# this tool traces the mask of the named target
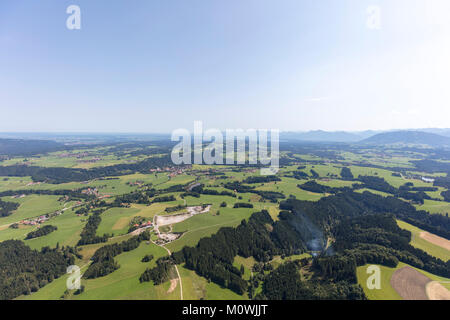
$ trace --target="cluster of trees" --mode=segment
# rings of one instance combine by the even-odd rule
[[[328,281],[331,279],[326,279],[326,281],[321,281],[317,279],[313,279],[309,281],[301,281],[296,262],[287,262],[282,265],[265,277],[262,287],[262,293],[257,295],[254,299],[285,300],[361,300],[366,299],[361,287],[354,283],[350,283],[347,281]],[[348,268],[348,261],[343,260],[338,262],[343,268]]]
[[[38,229],[27,234],[26,238],[25,239],[27,240],[44,236],[58,229],[56,228],[58,227],[51,225],[46,225]]]
[[[343,167],[340,174],[343,180],[348,180],[350,181],[354,179],[354,176],[351,170],[347,167]]]
[[[29,195],[33,194],[38,195],[47,195],[64,196],[68,196],[68,201],[73,200],[91,200],[95,198],[95,196],[81,193],[81,189],[79,190],[65,190],[61,189],[55,190],[43,190],[28,189],[24,190],[11,190],[0,192],[0,197],[5,197],[17,195]]]
[[[248,284],[242,277],[243,271],[233,266],[234,256],[239,255],[246,258],[253,256],[258,262],[268,262],[276,255],[289,255],[303,253],[306,248],[295,229],[285,220],[273,221],[268,212],[264,211],[253,214],[248,221],[243,220],[237,228],[222,228],[213,236],[201,239],[196,247],[185,247],[180,251],[173,253],[170,259],[171,263],[179,264],[184,262],[186,267],[194,271],[198,274],[210,280],[239,294],[243,294],[248,289]],[[161,264],[145,273],[145,279],[166,279],[167,275],[163,273],[168,269]]]
[[[395,194],[398,190],[387,182],[386,182],[384,178],[373,176],[363,176],[359,175],[358,180],[362,182],[362,185],[358,186],[361,188],[367,188],[387,193]]]
[[[77,244],[78,246],[106,242],[108,238],[106,234],[102,236],[96,236],[97,229],[101,222],[101,214],[104,210],[100,209],[93,212],[93,213],[89,218],[80,235],[80,239]]]
[[[0,243],[0,300],[9,300],[24,294],[31,294],[60,276],[65,274],[67,266],[74,264],[74,256],[65,250],[53,249],[45,247],[40,251],[32,250],[21,241],[15,240],[8,240]]]
[[[225,188],[230,190],[235,191],[239,193],[249,193],[253,191],[255,187],[253,186],[248,186],[244,185],[237,181],[232,181],[234,182],[229,182],[224,185]]]
[[[152,255],[145,255],[141,260],[141,262],[145,263],[147,262],[151,262],[149,261],[153,260],[154,256]]]
[[[143,217],[139,216],[134,216],[130,222],[129,221],[129,226],[128,233],[130,233],[134,231],[139,228],[139,227],[142,223],[147,222],[148,218]]]
[[[420,204],[424,204],[424,201],[428,199],[432,199],[431,197],[424,192],[422,191],[417,192],[413,192],[403,191],[399,190],[395,195],[395,196],[408,200],[410,200],[416,203]]]
[[[152,203],[167,202],[175,201],[176,199],[174,195],[170,195],[168,196],[163,196],[157,197],[152,200]]]
[[[421,192],[419,191],[426,192],[431,192],[438,191],[438,188],[436,187],[422,187],[424,186],[419,187],[415,187],[413,183],[411,182],[409,182],[399,187],[400,192],[401,191],[410,191]]]
[[[255,190],[255,187],[251,186],[247,186],[240,183],[241,182],[233,181],[235,182],[230,182],[224,185],[225,188],[231,190],[235,191],[239,193],[251,193],[256,194],[260,196],[264,199],[266,199],[274,203],[275,203],[280,199],[285,199],[285,195],[279,192],[269,191]]]
[[[130,193],[117,196],[116,197],[112,205],[116,207],[121,207],[123,203],[127,204],[129,203],[133,203],[150,205],[151,203],[162,202],[167,202],[176,200],[173,195],[163,196],[164,194],[178,192],[184,192],[186,188],[186,185],[174,185],[165,189],[157,190],[153,188],[149,188],[145,190],[134,191]],[[155,197],[152,201],[152,197]]]
[[[303,171],[295,171],[291,174],[293,174],[292,177],[298,180],[307,180],[309,179],[309,175]]]
[[[420,172],[434,173],[439,172],[450,172],[450,163],[427,159],[423,159],[425,160],[417,160],[411,161],[416,167]]]
[[[113,202],[114,206],[120,207],[123,203],[127,203],[148,204],[146,205],[151,204],[150,197],[156,196],[156,192],[153,188],[148,190],[142,191],[137,191],[117,196],[116,197]]]
[[[441,196],[443,197],[445,201],[450,202],[450,190],[446,190],[446,191],[441,192]]]
[[[173,275],[173,271],[174,267],[173,262],[168,259],[158,259],[155,267],[151,269],[147,268],[144,272],[139,279],[140,283],[153,281],[154,284],[157,285],[161,284],[169,280]]]
[[[251,208],[255,207],[252,205],[254,204],[242,202],[238,202],[234,204],[233,208]]]
[[[150,234],[147,230],[139,235],[122,242],[104,246],[98,249],[94,254],[91,259],[92,263],[86,271],[83,276],[90,279],[101,277],[107,275],[111,273],[120,267],[114,259],[114,257],[122,253],[123,252],[127,252],[135,249],[139,246],[142,241],[146,241],[150,240]]]
[[[242,183],[252,184],[261,183],[265,183],[277,181],[281,181],[281,179],[275,175],[270,175],[268,176],[251,176],[242,181],[244,182]]]
[[[293,199],[289,199],[281,204],[281,209],[290,210],[296,216],[307,216],[312,223],[336,240],[332,248],[337,254],[345,256],[355,260],[355,265],[361,265],[367,263],[375,263],[392,266],[401,261],[438,275],[446,277],[450,276],[450,264],[435,258],[421,250],[413,247],[409,244],[411,237],[410,232],[400,229],[397,225],[395,219],[400,219],[443,237],[450,239],[450,218],[440,215],[431,215],[424,211],[417,211],[415,207],[408,203],[393,197],[383,197],[367,192],[361,194],[354,192],[343,192],[331,197],[323,198],[317,202],[300,201]],[[325,258],[325,269],[331,270],[329,264],[336,264],[336,270],[342,269],[342,260],[336,260]],[[349,275],[346,281],[353,281]]]
[[[319,178],[319,174],[313,169],[310,170],[311,174],[311,176],[314,180],[315,179]]]
[[[354,188],[367,188],[392,194],[397,197],[412,201],[416,203],[424,204],[424,200],[429,199],[433,199],[428,195],[423,191],[435,191],[435,189],[431,187],[413,187],[409,184],[405,184],[398,189],[392,186],[383,178],[372,176],[359,176],[357,179],[364,183],[360,185],[354,185]]]
[[[448,175],[445,177],[439,177],[435,178],[434,185],[435,186],[439,187],[443,187],[447,189],[450,189],[450,174],[446,174]]]
[[[450,277],[450,264],[429,255],[425,252],[410,245],[411,235],[409,231],[400,229],[397,225],[395,220],[395,216],[391,214],[373,214],[356,217],[344,222],[335,230],[336,242],[334,248],[349,257],[355,260],[356,265],[360,266],[368,263],[375,264],[379,264],[391,267],[395,267],[400,261],[425,270],[434,274],[446,277]]]
[[[186,192],[182,195],[183,197],[187,196],[191,196],[199,198],[201,194],[207,195],[224,196],[236,197],[236,195],[232,192],[226,191],[222,191],[220,192],[216,190],[210,189],[204,189],[204,185],[200,183],[200,185],[193,187],[190,191]]]
[[[346,188],[335,188],[320,184],[318,184],[315,180],[311,180],[297,187],[301,188],[300,189],[315,193],[328,193],[332,194],[337,193],[344,190],[345,189],[349,189],[348,187]]]
[[[285,199],[286,197],[283,193],[272,191],[266,191],[256,190],[251,193],[254,193],[260,196],[264,199],[268,200],[273,203],[275,203],[279,200],[277,199]]]
[[[168,207],[164,210],[168,213],[170,213],[182,210],[186,208],[186,205],[178,205],[176,206]]]
[[[34,140],[12,139],[0,139],[0,155],[19,156],[28,156],[36,154],[41,154],[54,151],[61,150],[65,149],[67,147],[63,144],[48,140]]]
[[[17,209],[19,207],[19,203],[9,202],[2,201],[0,198],[0,217],[5,217],[11,215],[13,211]]]
[[[419,211],[411,204],[391,196],[387,197],[383,197],[366,191],[362,193],[352,192],[343,192],[334,196],[323,198],[316,202],[300,201],[296,202],[295,199],[288,199],[280,204],[281,210],[292,210],[295,206],[303,213],[307,214],[308,218],[323,230],[329,230],[334,224],[334,220],[339,220],[345,216],[352,216],[370,212],[375,213],[393,213],[397,218],[430,232],[450,240],[450,218],[440,215],[432,215],[425,211]],[[334,217],[331,221],[330,216]]]

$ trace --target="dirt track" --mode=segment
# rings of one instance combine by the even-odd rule
[[[443,248],[450,251],[450,241],[446,239],[430,233],[428,232],[421,232],[420,235],[421,238],[427,241]]]
[[[443,285],[436,281],[432,281],[427,284],[426,288],[426,292],[430,300],[450,300],[450,291],[446,289]]]
[[[394,272],[392,276],[390,281],[392,286],[403,299],[408,300],[428,300],[426,289],[427,284],[432,281],[430,279],[421,273],[410,267],[404,267]]]
[[[170,287],[167,292],[167,294],[169,294],[173,292],[177,286],[178,282],[178,279],[174,279],[170,280]]]

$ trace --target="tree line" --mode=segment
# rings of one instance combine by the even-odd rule
[[[14,240],[8,240],[0,243],[0,300],[5,300],[12,299],[21,295],[28,295],[34,292],[66,273],[66,268],[70,265],[74,264],[74,258],[70,251],[65,249],[51,249],[47,247],[42,248],[40,251],[34,250],[27,246],[21,241]]]

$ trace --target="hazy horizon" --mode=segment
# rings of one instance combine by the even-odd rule
[[[171,135],[172,131],[161,132],[129,131],[27,131],[2,131],[0,135],[11,134],[11,135],[28,134],[38,134],[59,135],[57,134],[66,135],[90,135],[88,134],[97,135],[165,135]],[[385,132],[408,131],[420,131],[437,130],[450,131],[450,127],[443,127],[439,128],[435,127],[429,127],[425,128],[408,128],[402,129],[398,128],[386,129],[372,129],[352,131],[348,130],[324,130],[320,129],[314,130],[280,130],[279,133],[308,133],[315,132],[338,133],[346,133],[355,134],[367,132]],[[193,126],[189,127],[181,129],[185,129],[193,131]],[[254,128],[237,128],[245,130],[249,129],[256,129]],[[204,130],[212,128],[203,126]],[[224,131],[227,129],[218,128]]]

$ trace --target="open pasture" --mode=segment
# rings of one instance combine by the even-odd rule
[[[424,251],[431,255],[440,259],[446,261],[450,260],[450,251],[441,246],[436,245],[436,244],[426,240],[426,239],[421,236],[425,231],[420,229],[405,222],[397,219],[397,223],[400,228],[410,231],[412,235],[411,245]]]

